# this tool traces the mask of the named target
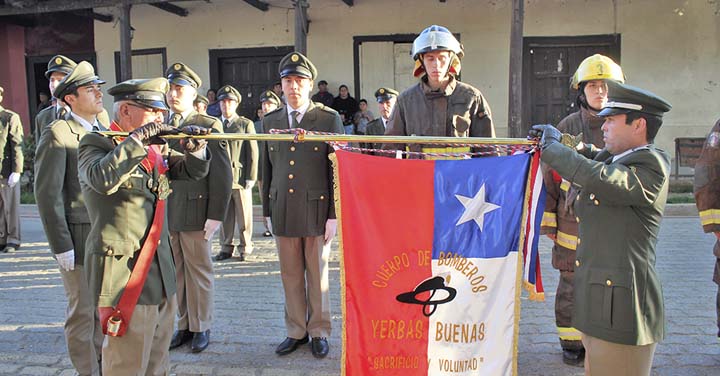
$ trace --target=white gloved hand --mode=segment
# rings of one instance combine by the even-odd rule
[[[267,228],[270,233],[273,233],[273,231],[271,219],[270,217],[264,217]]]
[[[71,249],[67,251],[62,253],[60,253],[55,255],[55,257],[61,270],[70,271],[74,270],[75,259],[74,250],[75,249]]]
[[[217,220],[211,219],[208,218],[205,223],[204,228],[204,239],[207,240],[211,239],[221,226],[222,222]]]
[[[14,172],[13,172],[9,175],[8,180],[8,186],[12,188],[13,187],[19,182],[20,178],[20,173]]]
[[[250,190],[254,187],[255,183],[255,181],[251,180],[246,180],[245,189]]]
[[[325,245],[329,244],[332,240],[336,234],[337,230],[337,219],[328,219],[326,223],[324,237]]]

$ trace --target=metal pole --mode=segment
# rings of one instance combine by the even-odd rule
[[[508,123],[508,133],[510,137],[520,137],[525,133],[522,127],[522,85],[523,49],[523,32],[524,10],[524,0],[513,0],[511,32],[510,41],[509,82],[509,100]]]
[[[214,133],[212,134],[197,136],[190,136],[183,134],[160,136],[166,139],[181,139],[190,137],[194,138],[212,140],[247,140],[272,141],[339,142],[362,143],[393,143],[416,144],[460,144],[493,145],[536,145],[537,141],[520,138],[492,138],[470,137],[466,138],[452,137],[412,136],[385,136],[351,135],[330,134],[326,135],[316,134],[300,134],[296,135],[292,134],[250,134],[228,133],[219,134]],[[130,132],[125,132],[105,131],[107,132],[96,132],[107,137],[127,137]]]
[[[119,6],[121,13],[119,18],[120,24],[120,81],[124,81],[132,78],[132,63],[131,30],[130,17],[132,4],[131,6],[128,1],[124,0]]]
[[[307,55],[307,31],[306,27],[307,23],[307,16],[306,11],[307,5],[305,0],[296,0],[295,3],[295,46],[294,44],[295,51]]]

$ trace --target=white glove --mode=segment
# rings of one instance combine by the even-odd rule
[[[9,175],[8,180],[8,186],[12,188],[13,187],[19,182],[20,178],[20,174],[16,172],[13,172]]]
[[[70,271],[74,270],[75,258],[74,249],[70,249],[70,250],[62,253],[56,254],[55,257],[61,270]]]
[[[270,217],[264,217],[267,228],[270,233],[273,233],[273,231],[271,219]]]
[[[204,226],[204,239],[207,240],[211,239],[221,226],[222,222],[220,221],[215,220],[211,219],[207,219]]]
[[[337,219],[328,219],[326,223],[325,230],[324,238],[325,244],[326,245],[330,243],[336,234],[337,230]]]
[[[245,189],[250,190],[254,187],[255,183],[255,181],[253,180],[246,180]]]

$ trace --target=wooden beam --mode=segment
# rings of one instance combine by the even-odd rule
[[[34,14],[68,11],[106,7],[114,7],[118,5],[118,0],[67,0],[65,1],[43,1],[23,8],[6,5],[0,7],[0,16],[9,15]],[[168,0],[126,0],[129,5],[153,4],[169,2]],[[172,0],[173,2],[192,1],[197,0]]]
[[[510,41],[509,80],[509,97],[508,120],[508,133],[509,137],[521,137],[525,136],[522,124],[522,96],[523,36],[524,8],[524,0],[512,0],[512,16]]]
[[[269,7],[270,6],[266,3],[262,1],[256,0],[244,0],[246,3],[262,11],[268,11]]]
[[[152,6],[165,11],[176,15],[182,17],[186,17],[189,15],[189,11],[186,9],[168,2],[169,3],[163,3],[149,4]]]
[[[78,10],[80,11],[72,11],[72,13],[83,17],[88,17],[98,21],[107,23],[112,22],[113,22],[114,18],[112,15],[99,13],[88,10],[87,11],[83,10]]]
[[[130,18],[132,5],[129,4],[130,0],[124,0],[118,6],[120,13],[119,19],[120,23],[120,81],[128,80],[132,78],[132,50],[131,41],[132,39]]]
[[[352,7],[354,4],[354,0],[342,0],[347,6]]]
[[[307,54],[307,41],[308,25],[307,10],[308,6],[307,0],[296,0],[294,4],[295,12],[295,51],[303,54]]]

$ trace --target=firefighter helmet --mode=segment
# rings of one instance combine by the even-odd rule
[[[422,31],[414,41],[412,48],[411,53],[415,62],[415,67],[413,73],[416,78],[426,73],[422,63],[421,55],[433,51],[449,51],[453,53],[452,60],[450,64],[449,73],[456,75],[460,72],[460,60],[464,54],[464,50],[462,45],[448,29],[442,26],[432,25]]]
[[[625,79],[623,72],[620,66],[607,56],[596,54],[583,60],[575,73],[572,77],[571,83],[571,87],[577,90],[580,83],[592,80],[604,80],[606,79],[624,83]]]

